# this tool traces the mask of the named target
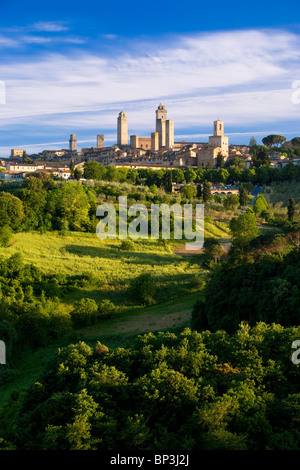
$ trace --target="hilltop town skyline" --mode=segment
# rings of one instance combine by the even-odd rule
[[[191,2],[188,9],[178,9],[176,2],[161,4],[154,0],[151,11],[133,1],[126,5],[119,2],[114,3],[114,7],[87,0],[83,10],[78,1],[59,3],[55,0],[50,5],[31,0],[25,4],[19,0],[15,0],[2,6],[0,25],[0,84],[5,85],[5,98],[0,96],[0,157],[8,157],[11,148],[25,148],[31,154],[47,148],[55,149],[66,148],[69,134],[76,133],[80,147],[94,146],[94,135],[105,133],[107,146],[116,143],[115,117],[122,109],[128,115],[128,133],[143,135],[153,128],[152,110],[161,101],[172,113],[172,119],[176,122],[175,140],[193,141],[207,139],[211,132],[211,124],[216,118],[226,122],[227,134],[233,143],[247,145],[253,135],[259,143],[266,134],[281,134],[290,139],[299,135],[300,104],[293,99],[300,78],[299,55],[300,34],[296,19],[296,1],[288,0],[282,10],[280,1],[253,2],[250,9],[239,2],[214,5]]]

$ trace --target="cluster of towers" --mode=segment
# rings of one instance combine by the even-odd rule
[[[167,110],[161,103],[156,111],[156,131],[151,133],[151,138],[140,138],[135,135],[130,136],[130,145],[135,148],[139,147],[140,140],[143,142],[142,147],[147,148],[153,152],[164,149],[172,149],[174,145],[174,121],[167,119]],[[120,111],[117,121],[117,145],[128,145],[128,126],[127,117],[124,111]]]
[[[151,137],[140,137],[136,135],[130,135],[130,146],[134,149],[142,148],[146,150],[151,150],[151,152],[156,152],[160,150],[173,150],[174,146],[174,120],[167,120],[167,110],[161,103],[156,110],[156,131],[151,133]],[[214,131],[213,135],[209,137],[209,144],[211,147],[220,148],[224,156],[227,157],[229,149],[228,141],[228,137],[224,136],[224,123],[220,120],[214,121]],[[124,111],[121,111],[118,116],[117,121],[117,145],[122,146],[128,146],[128,124],[127,117]],[[71,134],[69,142],[69,151],[73,152],[77,152],[77,140],[75,134]],[[104,148],[104,134],[97,134],[97,148],[99,149]]]

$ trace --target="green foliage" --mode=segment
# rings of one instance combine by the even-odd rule
[[[75,179],[79,181],[82,178],[83,174],[82,170],[78,167],[76,167],[74,171],[74,175]]]
[[[204,242],[204,254],[205,266],[210,267],[209,261],[214,260],[214,264],[215,263],[219,260],[223,253],[223,250],[218,239],[214,238],[206,238]]]
[[[99,305],[98,310],[98,315],[100,319],[103,318],[110,318],[116,313],[117,309],[115,305],[109,300],[108,299],[104,299]]]
[[[248,203],[248,193],[244,185],[241,185],[240,189],[239,187],[239,202],[242,207],[245,207]]]
[[[233,242],[241,246],[245,246],[254,238],[258,235],[258,228],[257,228],[255,215],[252,212],[248,211],[247,212],[231,219],[230,223],[230,227],[231,235]]]
[[[125,251],[134,251],[135,249],[135,245],[133,241],[128,239],[124,240],[123,239],[119,248],[120,250]]]
[[[223,199],[223,205],[225,210],[234,209],[239,206],[240,201],[238,196],[234,194],[227,194]]]
[[[217,168],[223,168],[224,164],[224,158],[221,152],[219,152],[217,156],[216,167]]]
[[[257,142],[254,136],[252,136],[250,140],[249,145],[250,149],[253,147],[257,145]]]
[[[253,165],[257,168],[263,165],[267,165],[267,167],[270,163],[270,160],[268,147],[264,145],[257,145],[251,148],[252,161]]]
[[[268,210],[268,204],[266,199],[264,195],[263,194],[259,194],[255,200],[253,207],[253,209],[256,215],[260,216],[263,212]]]
[[[178,334],[167,332],[150,333],[138,337],[130,348],[117,348],[112,351],[98,341],[93,349],[83,342],[59,349],[38,381],[29,388],[22,401],[13,429],[0,436],[18,450],[102,450],[113,451],[149,449],[158,451],[164,449],[180,451],[221,450],[251,450],[300,449],[300,434],[295,432],[299,419],[299,395],[298,391],[299,369],[288,360],[293,339],[300,334],[300,327],[286,328],[261,322],[252,328],[242,323],[236,333],[185,330]]]
[[[279,145],[285,142],[286,140],[287,139],[283,136],[279,135],[274,135],[272,134],[262,139],[263,144],[269,147],[271,147],[274,145]]]
[[[259,321],[263,321],[267,323],[275,323],[286,326],[298,325],[300,294],[297,278],[300,268],[299,243],[298,239],[299,229],[282,236],[270,235],[259,238],[250,246],[242,252],[237,248],[231,250],[229,259],[212,272],[211,278],[206,287],[205,292],[206,302],[195,309],[193,314],[196,322],[198,308],[200,324],[207,322],[208,327],[213,330],[222,329],[229,331],[234,331],[240,322],[245,321],[252,325]],[[293,238],[295,247],[287,251],[287,247],[291,245]]]
[[[58,229],[83,230],[89,221],[89,215],[90,203],[87,195],[82,186],[72,182],[68,182],[52,191],[49,196],[48,207],[48,214],[52,217],[54,228]]]
[[[295,213],[295,202],[293,198],[290,198],[288,202],[288,220],[292,222],[294,221]]]
[[[184,198],[189,199],[191,199],[190,200],[195,198],[197,194],[197,188],[195,185],[185,184],[181,187],[180,192]]]
[[[208,202],[211,198],[211,183],[208,181],[204,181],[203,186],[202,192],[203,202]]]
[[[9,193],[1,191],[0,194],[0,226],[9,226],[12,230],[16,231],[21,227],[21,223],[24,217],[24,211],[22,201],[18,197],[14,196]]]
[[[1,227],[0,228],[0,245],[3,247],[7,247],[9,244],[12,238],[13,234],[13,232],[10,226],[9,225],[5,225]]]
[[[84,170],[83,174],[84,178],[89,179],[97,180],[101,180],[105,178],[107,174],[107,170],[106,167],[95,161],[89,161],[84,164]]]
[[[144,273],[131,281],[130,286],[129,293],[131,298],[136,300],[140,303],[144,305],[150,305],[154,303],[154,299],[156,288],[155,282],[150,273]]]
[[[88,298],[83,298],[78,301],[74,302],[73,309],[70,314],[73,323],[75,328],[90,325],[96,322],[98,318],[98,306],[96,302],[92,299]]]

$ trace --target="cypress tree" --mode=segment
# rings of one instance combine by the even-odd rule
[[[202,194],[203,200],[203,202],[208,202],[211,198],[211,183],[208,181],[204,181],[203,186]]]
[[[294,221],[295,211],[295,202],[293,198],[290,198],[288,201],[288,220],[292,222]]]

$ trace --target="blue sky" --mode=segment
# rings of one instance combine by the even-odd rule
[[[116,122],[118,113],[124,109],[128,118],[129,135],[149,136],[155,126],[155,110],[161,101],[168,109],[168,118],[175,121],[175,140],[206,142],[212,131],[213,119],[223,119],[230,144],[248,144],[253,134],[259,143],[264,136],[273,133],[284,134],[288,139],[300,135],[300,108],[297,91],[300,86],[300,8],[298,0],[249,2],[157,1],[147,3],[139,1],[116,2],[55,0],[44,3],[40,1],[0,0],[0,157],[8,157],[12,148],[24,148],[30,154],[46,149],[67,148],[70,133],[77,134],[78,148],[96,146],[96,134],[105,134],[105,145],[116,143]]]

